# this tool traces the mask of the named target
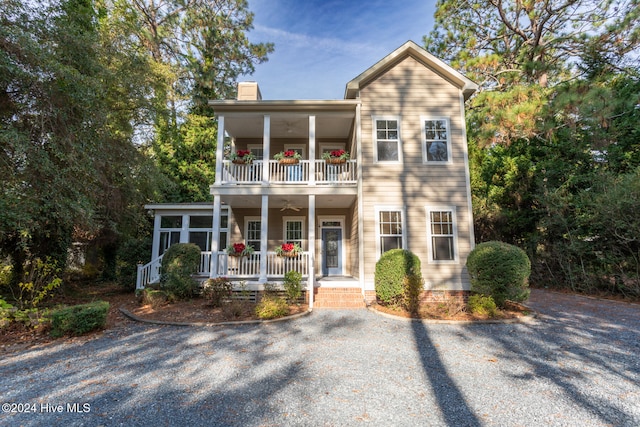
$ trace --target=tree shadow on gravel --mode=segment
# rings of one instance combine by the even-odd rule
[[[37,404],[37,413],[0,413],[0,424],[41,426],[58,425],[197,425],[248,426],[269,424],[282,415],[294,422],[306,421],[303,403],[278,401],[273,396],[288,395],[288,387],[306,380],[304,361],[297,357],[318,334],[346,328],[363,327],[359,322],[340,317],[330,319],[311,328],[302,326],[297,322],[221,327],[192,327],[158,326],[133,323],[120,330],[110,330],[100,337],[80,342],[60,342],[50,346],[8,355],[0,364],[0,388],[4,402]],[[91,410],[87,413],[67,412],[66,403],[90,403]],[[41,413],[39,404],[64,405],[64,411],[57,413]],[[283,415],[283,407],[290,411]],[[283,340],[283,336],[296,338]]]
[[[472,410],[467,403],[461,392],[448,374],[439,354],[430,337],[424,323],[419,321],[412,321],[411,325],[422,366],[431,386],[434,395],[442,413],[443,418],[447,425],[452,426],[481,426],[480,422]]]

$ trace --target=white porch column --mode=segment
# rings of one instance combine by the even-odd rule
[[[259,282],[263,284],[267,282],[267,268],[268,234],[268,195],[262,195],[261,217],[260,242],[260,273]]]
[[[224,145],[225,123],[224,116],[220,115],[218,118],[217,143],[216,150],[216,160],[215,181],[215,185],[219,185],[222,181],[222,177],[224,154]]]
[[[180,233],[180,243],[188,243],[189,241],[189,214],[183,214],[182,217],[182,225]]]
[[[160,246],[160,234],[161,220],[161,216],[156,211],[154,219],[154,226],[152,246],[152,260],[160,256],[159,250]]]
[[[315,212],[316,196],[312,194],[308,196],[308,249],[309,253],[308,262],[309,262],[308,269],[309,274],[308,281],[309,309],[313,309],[315,277],[315,264],[316,242],[315,230],[316,228],[316,216]]]
[[[263,158],[262,181],[262,185],[268,185],[270,176],[269,164],[270,154],[270,115],[265,115],[263,119]]]
[[[313,186],[316,182],[316,165],[315,161],[316,155],[316,116],[310,114],[309,119],[309,162],[310,160],[309,169],[309,185]]]
[[[215,195],[213,205],[212,237],[211,248],[210,271],[210,278],[214,278],[217,277],[218,267],[218,253],[220,245],[219,239],[220,233],[221,202],[221,198],[220,195]]]

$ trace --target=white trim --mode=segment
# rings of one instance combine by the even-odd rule
[[[470,250],[473,250],[475,246],[475,237],[472,202],[472,196],[470,180],[470,168],[468,152],[468,147],[466,123],[465,115],[464,96],[461,90],[460,95],[460,109],[461,115],[462,137],[462,145],[464,162],[466,186],[468,211],[469,224],[469,228]]]
[[[441,117],[421,115],[420,118],[421,144],[422,148],[423,164],[436,165],[444,165],[453,163],[452,156],[451,126],[450,117]],[[447,139],[446,137],[447,161],[440,161],[428,160],[427,145],[425,122],[428,120],[443,120],[446,124],[446,131]]]
[[[402,164],[403,160],[402,137],[401,126],[402,128],[402,119],[400,115],[386,115],[382,116],[371,116],[372,120],[372,138],[374,158],[374,163],[379,164]],[[378,149],[377,126],[377,120],[392,121],[397,121],[398,143],[398,160],[378,160]]]
[[[217,144],[216,151],[215,181],[214,182],[215,185],[220,185],[222,181],[222,177],[224,154],[224,148],[225,120],[224,115],[219,115],[218,118]]]
[[[308,214],[309,218],[308,231],[308,251],[309,255],[308,260],[308,280],[307,289],[309,309],[313,309],[314,301],[315,273],[315,262],[316,246],[315,242],[316,238],[315,229],[316,197],[313,193],[308,196]]]
[[[262,185],[266,186],[269,184],[270,172],[268,167],[266,167],[267,162],[270,158],[270,122],[270,115],[263,115],[263,160],[265,164],[262,169]]]
[[[402,224],[401,239],[402,242],[401,247],[403,249],[407,249],[406,222],[406,210],[405,206],[391,205],[374,205],[375,217],[375,227],[376,261],[380,259],[381,254],[380,235],[380,212],[387,211],[393,211],[401,213],[401,226]]]
[[[425,205],[427,234],[427,241],[428,263],[431,264],[459,264],[458,241],[457,216],[457,211],[456,206]],[[447,212],[451,212],[452,218],[453,245],[454,259],[452,260],[434,260],[433,257],[431,222],[430,216],[431,212],[439,212],[437,211]]]
[[[320,230],[320,242],[322,245],[322,230],[326,228],[328,229],[333,228],[340,228],[342,237],[341,244],[342,248],[341,255],[341,259],[342,275],[346,274],[345,273],[346,261],[346,251],[345,228],[346,218],[344,215],[338,216],[318,216],[318,227]],[[341,223],[339,226],[324,226],[321,224],[325,221],[333,221]],[[321,248],[319,257],[320,259],[320,266],[324,265],[323,264],[324,258],[324,254]],[[320,270],[322,271],[322,266]]]
[[[267,270],[268,266],[267,262],[268,242],[268,214],[269,196],[265,194],[266,195],[262,195],[261,210],[261,229],[260,254],[261,252],[260,261],[260,275],[259,282],[263,284],[267,282]]]

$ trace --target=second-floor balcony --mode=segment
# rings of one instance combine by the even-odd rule
[[[245,184],[281,184],[304,185],[355,185],[357,181],[357,165],[356,160],[349,160],[340,164],[330,164],[320,158],[319,160],[301,160],[296,164],[282,164],[277,160],[255,160],[250,164],[236,164],[229,160],[224,160],[223,165],[221,185]],[[268,170],[267,174],[263,173],[265,166]]]

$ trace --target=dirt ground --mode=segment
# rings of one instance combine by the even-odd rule
[[[78,285],[68,288],[64,294],[55,295],[49,306],[82,304],[98,300],[104,300],[110,303],[106,329],[112,329],[132,320],[123,315],[119,308],[123,308],[139,318],[159,321],[185,323],[215,323],[231,321],[257,320],[254,303],[237,301],[227,304],[222,308],[208,307],[202,299],[196,298],[186,301],[180,301],[154,308],[149,305],[142,305],[133,292],[125,290],[114,282],[88,285]],[[52,342],[47,327],[30,328],[15,322],[10,327],[0,328],[0,353],[11,349]],[[421,307],[419,317],[444,320],[486,320],[487,316],[477,316],[467,312],[461,304],[453,301]],[[498,318],[512,318],[526,315],[526,309],[515,306],[508,310],[504,310],[499,314]],[[375,310],[403,317],[418,317],[414,314],[402,310],[376,305]],[[308,310],[307,304],[290,305],[290,314],[302,313]],[[102,333],[99,331],[88,334],[88,336]],[[65,338],[66,339],[83,339],[83,337]]]

